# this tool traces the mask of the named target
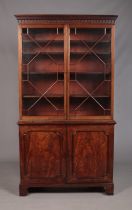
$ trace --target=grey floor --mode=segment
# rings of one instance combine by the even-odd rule
[[[18,197],[19,172],[19,168],[18,163],[13,162],[9,163],[0,163],[0,210],[17,210],[42,210],[46,209],[51,210],[81,210],[85,209],[92,210],[128,210],[132,209],[132,164],[125,163],[123,164],[115,164],[114,182],[115,182],[115,196],[108,196],[102,193],[97,193],[93,192],[89,193],[85,192],[73,193],[61,192],[57,193],[53,192],[47,193],[46,192],[42,193],[31,193],[25,197]]]

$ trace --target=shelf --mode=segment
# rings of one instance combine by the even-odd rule
[[[29,75],[27,74],[32,75],[40,75],[55,74],[65,74],[65,72],[56,72],[58,71],[54,72],[55,71],[51,72],[52,71],[48,72],[47,71],[39,72],[30,72],[29,70],[29,73],[25,72],[22,72],[23,75]],[[85,71],[87,72],[82,71],[78,72],[75,71],[73,72],[73,71],[69,73],[71,74],[81,74],[94,75],[94,76],[99,75],[107,74],[111,74],[111,72],[89,72]],[[68,75],[68,72],[67,73]]]
[[[54,95],[50,95],[52,94],[48,95],[45,95],[45,97],[50,98],[62,98],[65,96],[60,94]],[[40,98],[42,96],[40,95],[41,96],[35,95],[24,95],[23,98],[28,99]],[[73,98],[85,98],[89,97],[92,98],[90,96],[86,95],[80,95],[76,94],[78,95],[71,95],[68,97]],[[105,99],[110,98],[110,96],[91,96],[94,98],[98,98]],[[44,99],[44,96],[43,97]]]
[[[41,98],[43,98],[47,97],[48,98],[63,98],[65,96],[63,95],[59,94],[61,95],[58,94],[56,95],[46,95]],[[24,95],[23,98],[28,99],[32,99],[37,98],[37,99],[41,97],[41,94],[40,96],[36,95]]]
[[[75,54],[76,55],[80,54],[84,55],[85,54],[90,55],[94,55],[95,57],[94,53],[95,53],[98,55],[102,56],[109,55],[112,53],[110,52],[105,52],[101,53],[103,52],[96,52],[95,50],[93,54],[93,52],[85,52],[87,51],[81,52],[83,51],[77,52],[73,51],[72,53],[70,50],[70,54]]]
[[[23,39],[22,42],[25,43],[36,43],[34,42],[41,43],[46,43],[52,41],[56,43],[60,42],[59,43],[61,42],[62,43],[64,43],[64,39],[47,39],[43,40],[39,39],[32,40],[28,39]]]
[[[29,75],[27,74],[32,75],[41,75],[54,74],[64,74],[64,72],[46,72],[48,71],[42,72],[30,72],[29,70],[29,73],[25,72],[22,72],[23,75]]]
[[[100,72],[94,72],[90,71],[92,72],[86,71],[79,71],[81,72],[77,71],[70,71],[70,74],[80,74],[93,75],[94,76],[107,74],[107,75],[112,73],[110,72],[102,72],[104,71]]]
[[[100,99],[106,98],[106,99],[111,97],[109,96],[96,96],[92,95],[92,97],[87,95],[83,96],[85,95],[70,95],[71,98],[75,97],[76,98],[88,98],[86,97],[93,98],[91,97],[96,98],[102,98]]]
[[[28,56],[34,55],[34,56],[38,54],[38,53],[43,54],[52,54],[53,55],[64,54],[64,51],[57,51],[59,52],[55,51],[57,52],[50,51],[46,52],[47,51],[43,52],[40,51],[39,53],[39,51],[37,52],[38,51],[34,52],[23,52],[23,55],[30,55]],[[90,52],[83,51],[77,52],[73,51],[72,53],[70,50],[70,54],[77,55],[81,55],[79,54],[85,55],[83,54],[92,55],[95,53],[98,55],[103,56],[107,55],[111,55],[111,53],[109,52],[102,52],[104,53],[96,52],[94,50],[94,53]]]
[[[38,51],[34,52],[24,52],[24,50],[22,54],[25,55],[30,55],[28,56],[33,55],[34,55],[34,56],[38,54],[54,54],[52,55],[56,54],[54,55],[58,54],[56,55],[60,54],[64,54],[64,51],[60,51],[56,52],[58,51],[54,52],[53,51],[49,51],[45,52],[47,51],[43,52],[40,51],[36,52]]]
[[[29,43],[35,43],[36,42],[42,44],[42,43],[46,43],[52,41],[52,39],[43,40],[39,39],[37,39],[33,40],[35,41],[26,39],[24,40],[25,39],[22,40],[24,44]],[[92,41],[85,39],[78,40],[76,39],[70,39],[70,43],[87,42],[85,43],[90,44],[95,44],[96,43],[96,39],[95,41],[90,40]],[[57,39],[53,40],[53,42],[58,43],[64,43],[64,39]],[[111,41],[109,40],[103,40],[98,43],[100,44],[111,43]]]

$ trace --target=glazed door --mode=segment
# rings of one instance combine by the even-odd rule
[[[111,181],[112,177],[111,178],[112,171],[113,143],[112,130],[110,127],[106,126],[73,126],[69,126],[68,131],[68,159],[67,163],[68,169],[68,177],[67,182],[70,183],[86,183],[92,181],[92,182]]]
[[[85,28],[76,26],[70,28],[70,48],[69,52],[70,56],[69,63],[69,119],[78,119],[99,118],[110,118],[111,112],[111,70],[112,66],[111,47],[111,28]]]
[[[22,177],[25,177],[25,179],[29,178],[32,180],[38,180],[36,179],[42,180],[42,182],[46,184],[51,183],[51,184],[56,183],[60,183],[64,182],[64,180],[66,173],[65,152],[65,137],[66,139],[65,129],[62,127],[53,126],[49,128],[48,126],[34,126],[30,128],[26,128],[21,129],[22,134],[21,135],[21,143],[20,141],[21,148],[20,148],[23,153],[21,156],[21,159],[24,164],[24,170],[22,169],[23,173]]]
[[[66,114],[65,102],[66,98],[65,97],[65,76],[64,71],[65,73],[64,54],[64,28],[55,26],[54,27],[40,28],[22,28],[22,74],[19,76],[22,77],[22,84],[20,84],[20,91],[22,88],[22,93],[21,98],[20,105],[22,117],[41,117],[47,119],[55,119],[57,118],[64,119]]]

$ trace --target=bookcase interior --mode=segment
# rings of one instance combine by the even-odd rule
[[[69,63],[65,73],[64,54],[64,27],[57,28],[23,28],[22,31],[22,114],[25,116],[65,116],[65,100],[67,100],[69,104],[67,104],[69,112],[66,117],[76,118],[78,116],[107,116],[111,115],[111,28],[70,28],[70,44],[67,39],[67,44],[69,48],[69,55],[67,52],[67,57],[69,56]],[[70,87],[65,89],[65,84]]]

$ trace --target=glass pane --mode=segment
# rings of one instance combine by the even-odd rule
[[[22,114],[28,116],[64,116],[64,41],[63,28],[24,28],[22,31]]]
[[[111,29],[107,28],[90,28],[86,29],[82,28],[71,28],[70,31],[70,91],[69,95],[70,99],[70,115],[77,116],[105,116],[111,114]]]

